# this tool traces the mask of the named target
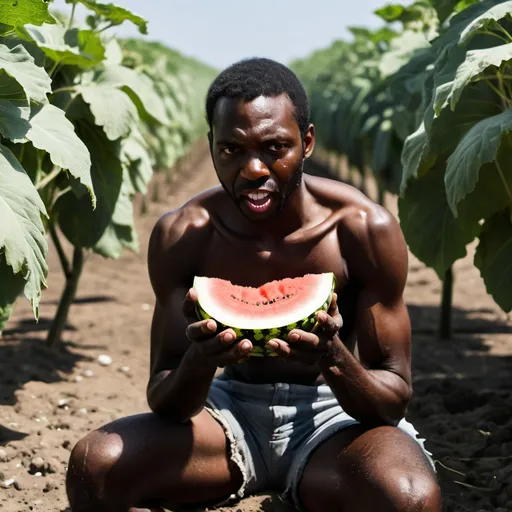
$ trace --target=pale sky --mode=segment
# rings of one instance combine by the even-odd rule
[[[189,56],[195,57],[220,69],[242,58],[257,56],[272,58],[286,64],[295,58],[307,56],[311,51],[328,46],[335,39],[350,37],[345,27],[355,25],[375,28],[382,24],[379,18],[373,14],[374,10],[386,4],[385,0],[263,0],[251,1],[233,0],[110,0],[148,19],[148,39],[157,40]],[[138,32],[134,26],[127,22],[114,29],[119,36],[137,36]],[[70,6],[65,4],[65,0],[55,0],[52,6],[63,11],[69,11]],[[78,13],[84,13],[83,9],[77,9]]]

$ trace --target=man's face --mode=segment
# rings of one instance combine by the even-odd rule
[[[268,220],[281,212],[291,194],[300,185],[304,159],[312,152],[314,140],[314,130],[311,126],[303,141],[294,113],[294,107],[288,96],[284,94],[276,97],[258,97],[249,102],[225,97],[221,98],[216,105],[213,118],[211,138],[211,148],[214,165],[220,182],[242,212],[249,220],[258,221]]]

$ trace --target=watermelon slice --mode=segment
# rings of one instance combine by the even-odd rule
[[[197,315],[199,319],[213,318],[222,330],[229,327],[235,331],[238,339],[245,338],[250,339],[254,346],[251,356],[269,356],[276,355],[266,344],[269,340],[276,337],[286,340],[289,332],[295,328],[312,332],[316,323],[316,313],[321,310],[328,311],[335,283],[334,273],[324,273],[322,274],[307,274],[301,277],[269,282],[257,288],[234,285],[226,280],[195,276],[193,284],[198,296]]]

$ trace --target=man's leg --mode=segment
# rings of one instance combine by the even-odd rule
[[[376,512],[441,512],[441,496],[435,473],[419,445],[407,434],[397,428],[389,427],[380,427],[367,430],[356,424],[334,435],[314,451],[306,466],[298,488],[298,496],[305,509],[309,512]]]
[[[178,424],[160,418],[152,413],[136,415],[118,420],[89,434],[76,445],[71,454],[66,483],[68,496],[73,512],[136,512],[138,507],[149,508],[161,505],[171,508],[177,505],[216,502],[220,501],[237,492],[242,483],[242,472],[228,460],[226,437],[221,426],[204,410],[187,424]]]

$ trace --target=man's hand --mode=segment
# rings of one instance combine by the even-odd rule
[[[197,293],[192,287],[187,294],[183,304],[183,313],[187,321],[188,325],[186,332],[187,338],[193,343],[193,348],[201,360],[210,365],[220,367],[246,361],[250,354],[253,347],[251,342],[245,338],[236,342],[236,334],[233,329],[228,329],[217,333],[217,324],[213,319],[209,319],[198,321],[196,315]]]
[[[342,342],[337,335],[343,324],[343,321],[337,305],[337,294],[333,293],[331,303],[327,312],[322,311],[317,314],[317,325],[313,332],[308,332],[297,329],[290,330],[287,341],[274,338],[267,343],[276,353],[279,356],[286,359],[298,361],[308,365],[312,365],[317,363],[323,358],[328,357],[334,352],[336,352],[336,345]]]

